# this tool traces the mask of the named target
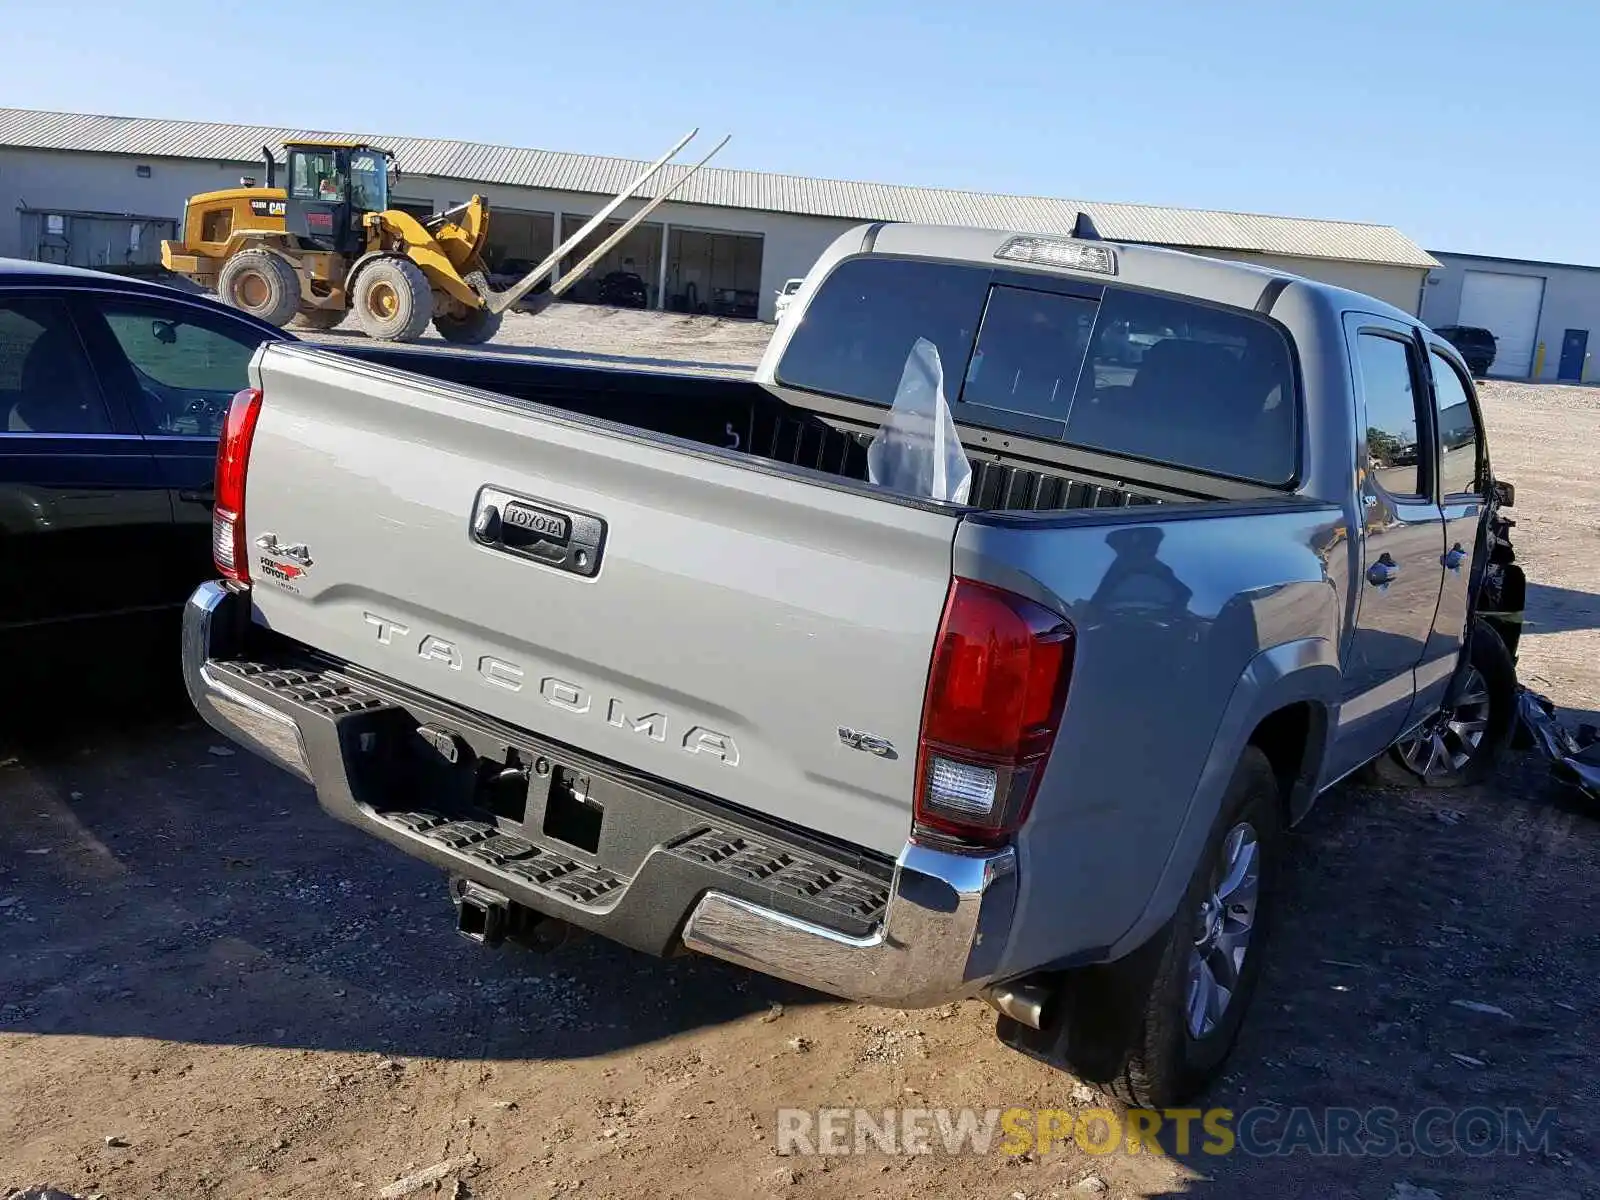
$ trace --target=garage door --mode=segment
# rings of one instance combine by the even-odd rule
[[[1545,281],[1542,277],[1468,270],[1465,274],[1457,325],[1488,328],[1497,338],[1497,353],[1489,373],[1496,376],[1527,377],[1531,370]]]

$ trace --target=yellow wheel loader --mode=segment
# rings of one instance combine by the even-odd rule
[[[542,312],[725,145],[728,137],[666,187],[546,291],[533,291],[563,258],[604,223],[634,193],[658,173],[699,131],[692,131],[646,169],[534,269],[503,293],[490,290],[485,259],[491,206],[483,196],[423,219],[389,206],[389,186],[399,176],[391,154],[375,146],[355,141],[304,141],[286,145],[285,183],[277,186],[278,163],[265,146],[266,187],[247,186],[195,195],[185,204],[181,241],[162,242],[163,266],[217,292],[222,301],[282,328],[292,321],[313,329],[333,329],[352,311],[362,332],[378,340],[405,342],[419,338],[430,322],[447,342],[478,343],[492,339],[509,307]]]

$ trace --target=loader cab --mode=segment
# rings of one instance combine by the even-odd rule
[[[366,239],[361,220],[366,213],[387,210],[389,181],[394,169],[391,156],[385,151],[359,142],[300,142],[286,145],[286,231],[322,248],[342,254],[356,254],[364,249]]]

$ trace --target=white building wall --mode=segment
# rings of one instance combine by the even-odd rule
[[[265,184],[263,163],[206,163],[181,160],[0,148],[0,257],[26,257],[19,208],[126,213],[178,220],[189,195],[234,186],[247,174]],[[760,316],[772,320],[775,294],[787,278],[804,275],[824,248],[853,221],[678,204],[668,201],[651,213],[650,223],[707,231],[758,234],[763,238]],[[592,215],[606,200],[598,195],[482,184],[402,173],[395,196],[432,202],[436,209],[479,192],[495,204],[512,209]],[[617,215],[624,219],[637,210],[639,201],[629,201]],[[150,167],[150,178],[138,177],[139,165]]]
[[[1407,313],[1418,314],[1425,271],[1421,268],[1309,258],[1285,255],[1219,250],[1200,250],[1194,252],[1217,258],[1260,264],[1322,282],[1373,296]]]
[[[21,209],[121,213],[179,220],[186,198],[195,193],[238,185],[240,177],[248,172],[264,184],[264,164],[228,164],[0,148],[0,257],[23,257]],[[140,178],[137,169],[141,165],[150,167],[150,178]]]
[[[179,219],[185,200],[194,193],[234,186],[246,173],[265,183],[263,163],[216,163],[71,152],[0,148],[0,257],[22,257],[20,207],[120,213]],[[712,231],[761,235],[763,244],[759,316],[772,320],[775,294],[787,278],[803,276],[836,236],[859,221],[679,204],[669,201],[652,213],[650,223]],[[1218,250],[1198,252],[1221,258],[1261,263],[1378,297],[1408,312],[1417,312],[1425,272],[1416,268]],[[605,201],[597,195],[475,183],[462,180],[404,174],[394,194],[409,200],[426,200],[438,208],[482,191],[494,203],[510,209],[590,215]],[[619,215],[624,218],[637,210],[637,200],[624,205]],[[139,165],[150,167],[150,178],[138,177]],[[1560,329],[1551,352],[1559,349]]]
[[[1564,335],[1569,328],[1588,331],[1588,356],[1583,368],[1582,382],[1600,381],[1600,268],[1434,253],[1443,265],[1429,274],[1421,316],[1431,327],[1458,325],[1464,276],[1468,270],[1532,276],[1546,280],[1534,350],[1532,378],[1545,381],[1557,380]],[[1542,343],[1545,351],[1541,362],[1537,349]],[[1491,366],[1489,375],[1501,374],[1497,366]]]

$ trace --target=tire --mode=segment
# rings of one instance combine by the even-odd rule
[[[1373,772],[1380,782],[1394,786],[1462,787],[1480,783],[1492,773],[1515,732],[1517,683],[1514,663],[1502,638],[1490,624],[1478,619],[1473,628],[1469,674],[1456,701],[1373,763]]]
[[[997,1031],[1007,1045],[1066,1069],[1126,1106],[1162,1108],[1182,1103],[1203,1089],[1222,1070],[1254,995],[1269,934],[1285,842],[1281,786],[1264,752],[1250,745],[1236,767],[1205,850],[1174,918],[1148,943],[1118,962],[1071,971],[1057,983],[1058,1018],[1043,1036],[1002,1016]],[[1230,962],[1238,969],[1226,1000],[1212,990],[1213,1007],[1190,1013],[1201,964],[1214,982]],[[1238,885],[1225,894],[1220,888],[1228,863],[1240,869]],[[1242,961],[1227,955],[1224,934],[1243,952]],[[1247,865],[1253,860],[1255,880],[1252,894]]]
[[[431,288],[423,271],[409,259],[388,256],[374,260],[362,269],[355,283],[352,307],[361,330],[376,341],[409,342],[421,337],[433,315],[433,300]]]
[[[321,331],[331,330],[342,324],[348,314],[348,309],[310,309],[300,309],[292,322],[295,327]]]
[[[468,312],[460,317],[454,317],[441,313],[434,316],[433,325],[438,334],[446,341],[459,344],[479,344],[492,340],[498,333],[501,327],[503,314],[489,312],[486,307]]]
[[[280,328],[285,327],[298,312],[301,296],[299,279],[294,269],[286,260],[266,250],[252,249],[238,252],[225,263],[219,275],[217,289],[219,298],[225,303]]]

